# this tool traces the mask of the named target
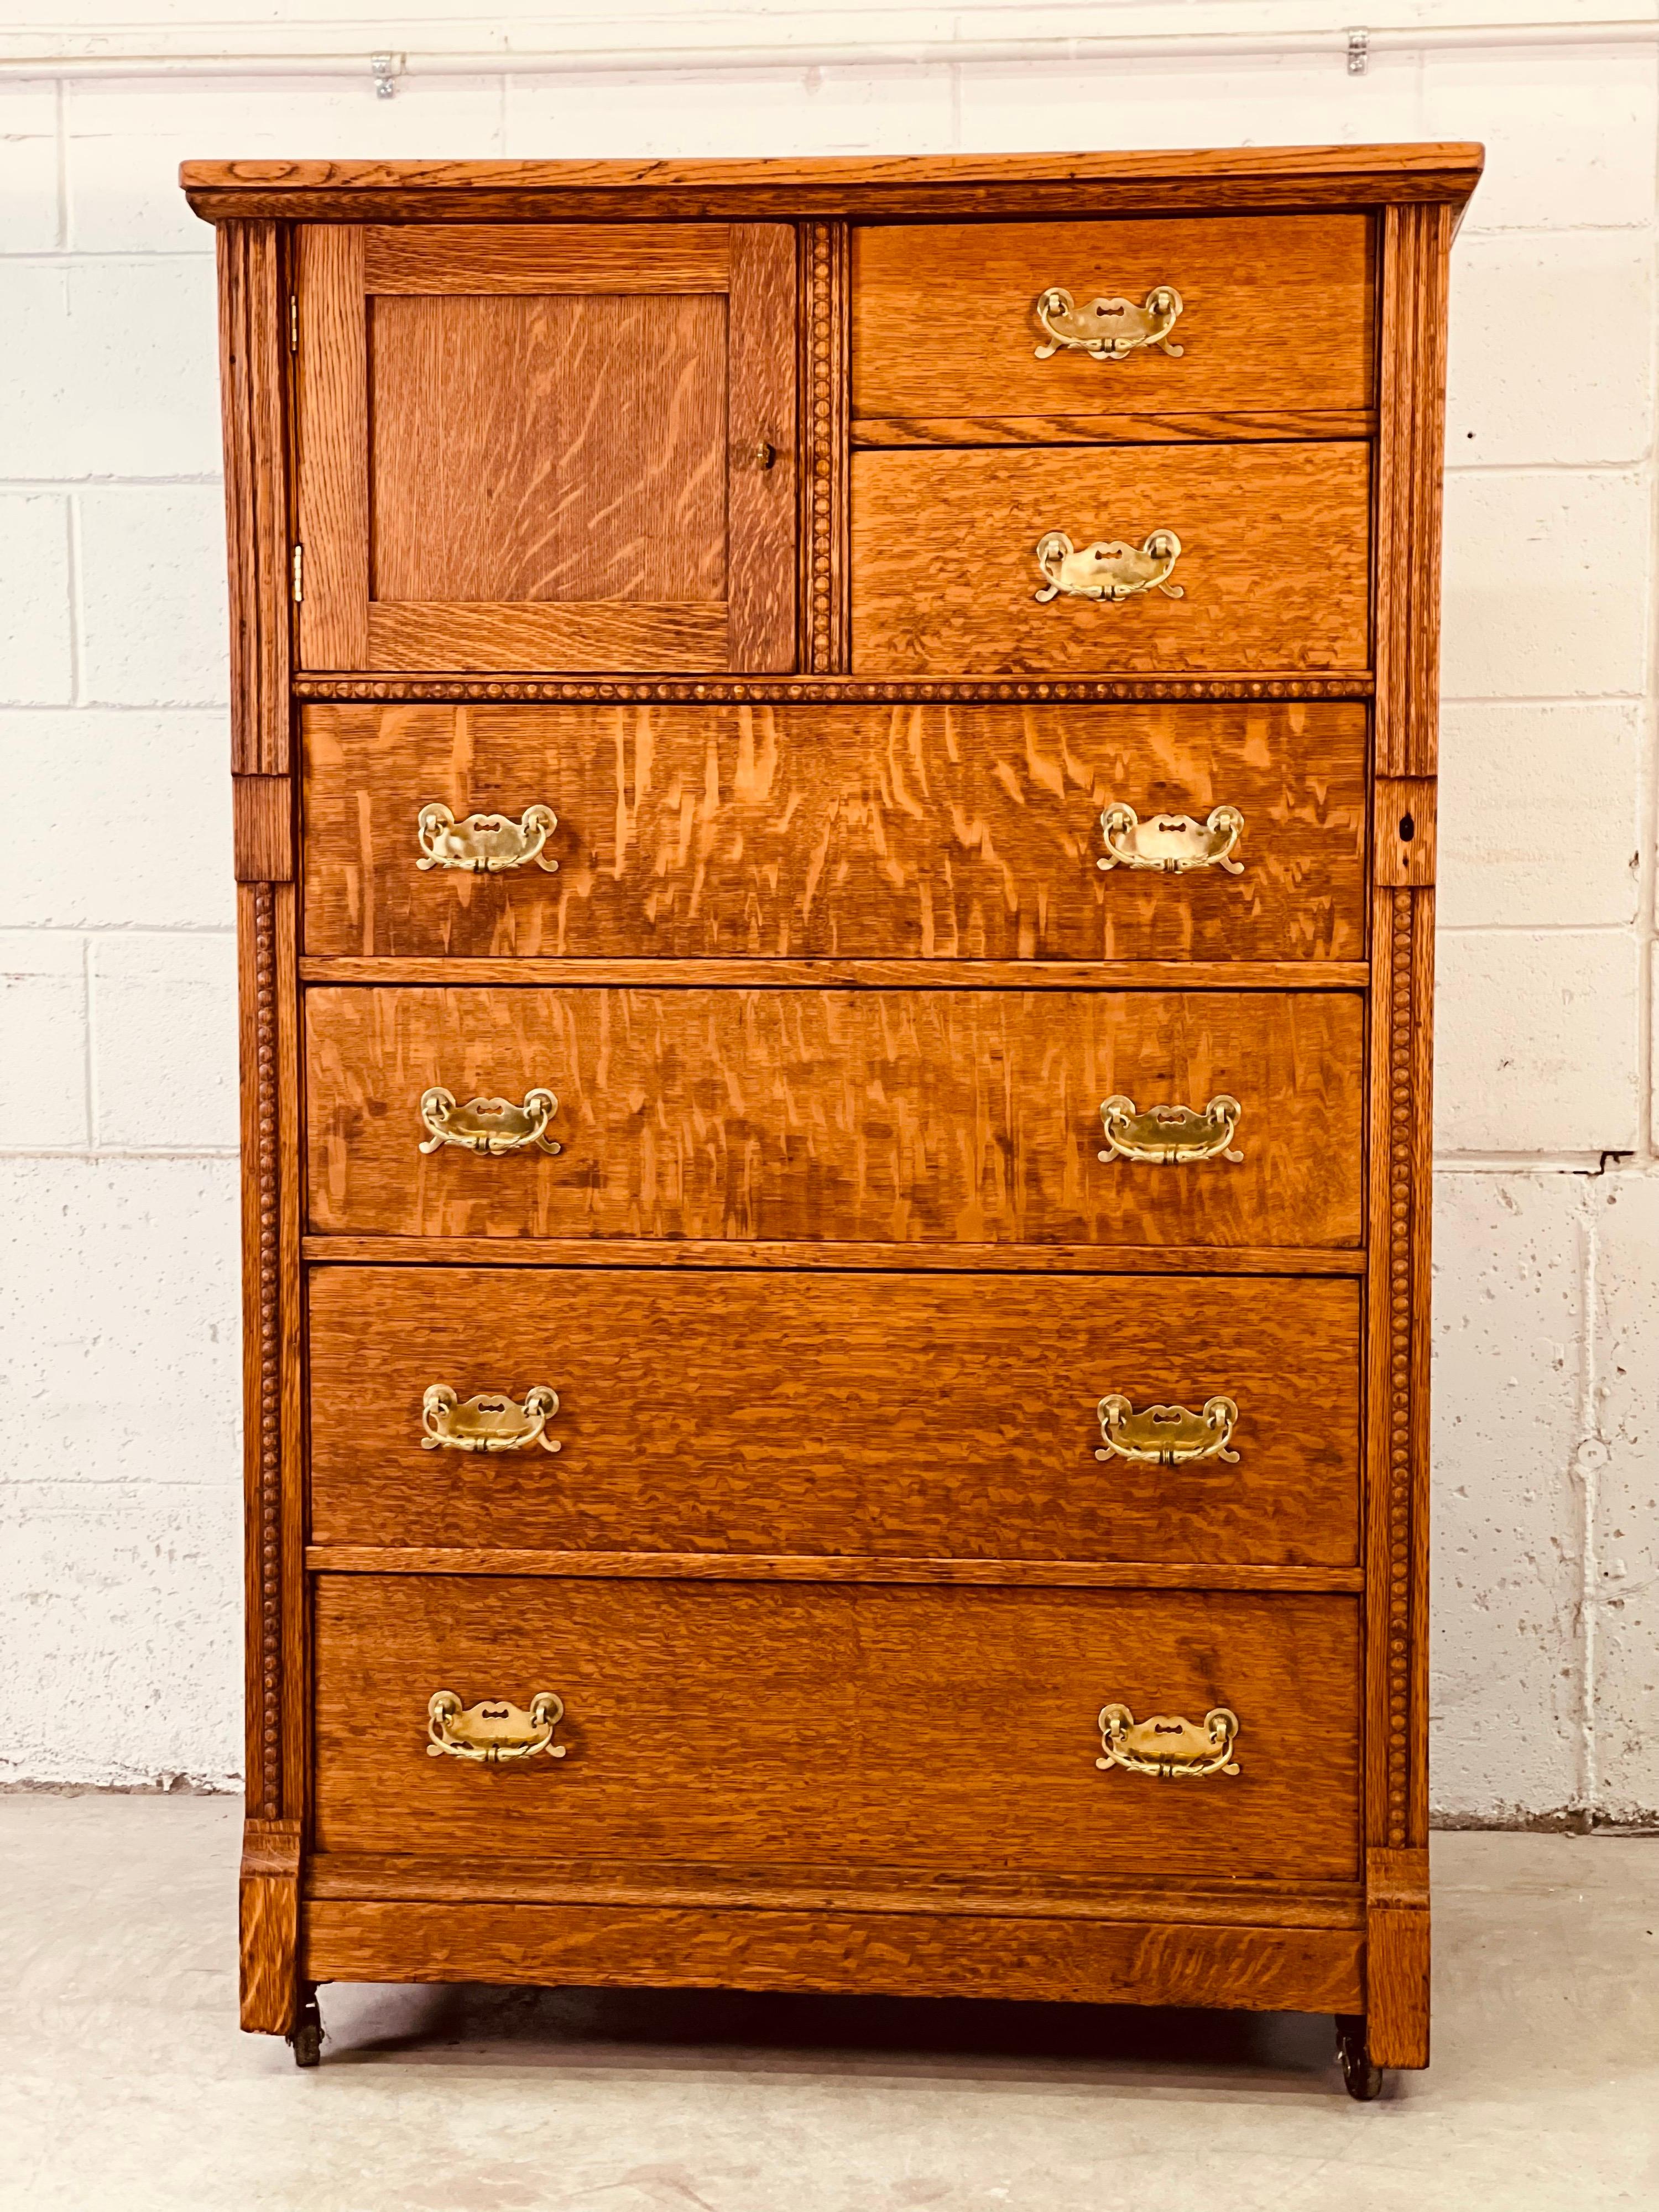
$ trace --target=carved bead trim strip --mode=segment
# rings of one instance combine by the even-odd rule
[[[496,700],[550,702],[686,703],[917,703],[1028,702],[1123,703],[1164,701],[1334,700],[1369,698],[1374,687],[1368,673],[1326,679],[1294,677],[1192,678],[963,679],[866,680],[795,678],[621,680],[341,676],[297,679],[292,689],[301,701],[479,702]]]
[[[259,1600],[259,1771],[262,1806],[268,1818],[280,1814],[282,1790],[281,1729],[281,1412],[275,890],[269,883],[254,886],[254,1073],[258,1222],[258,1372],[257,1528]]]
[[[811,227],[807,377],[810,501],[808,598],[808,665],[816,672],[831,672],[843,664],[844,628],[841,602],[844,562],[841,556],[846,448],[847,380],[844,362],[846,328],[844,301],[848,240],[844,224],[816,224]]]
[[[1410,1586],[1412,1477],[1413,1236],[1412,1231],[1413,1099],[1413,1096],[1414,902],[1409,890],[1394,896],[1390,950],[1389,1151],[1388,1324],[1389,1328],[1387,1466],[1388,1545],[1386,1559],[1388,1691],[1387,1833],[1389,1848],[1403,1849],[1407,1843],[1410,1764]]]

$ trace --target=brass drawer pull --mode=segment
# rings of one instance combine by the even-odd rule
[[[1066,534],[1056,530],[1043,533],[1034,550],[1045,586],[1033,595],[1042,605],[1064,595],[1115,604],[1155,588],[1171,599],[1184,598],[1184,587],[1168,581],[1182,549],[1175,532],[1162,528],[1151,532],[1139,549],[1122,540],[1093,542],[1079,550]]]
[[[455,1389],[446,1384],[434,1383],[426,1389],[422,1403],[422,1448],[428,1450],[452,1449],[468,1453],[518,1451],[537,1442],[550,1454],[562,1450],[561,1441],[546,1435],[546,1423],[559,1411],[558,1394],[545,1385],[530,1389],[520,1403],[504,1395],[486,1393],[461,1402]]]
[[[416,865],[420,871],[440,869],[495,874],[521,868],[533,860],[544,872],[556,872],[560,863],[544,853],[545,842],[557,826],[558,817],[550,807],[538,803],[527,807],[519,823],[497,813],[475,813],[459,822],[447,805],[434,801],[421,807],[417,819],[417,833],[422,855]]]
[[[551,1759],[564,1759],[566,1748],[552,1742],[553,1732],[565,1712],[562,1699],[555,1692],[536,1692],[527,1711],[504,1700],[484,1700],[464,1710],[459,1697],[451,1690],[439,1690],[428,1700],[428,1757],[449,1756],[479,1763],[495,1764],[522,1760],[544,1752]]]
[[[1102,1163],[1118,1158],[1138,1164],[1190,1164],[1220,1158],[1236,1164],[1243,1161],[1243,1152],[1230,1147],[1243,1109],[1236,1097],[1217,1093],[1201,1112],[1181,1104],[1160,1104],[1139,1111],[1131,1098],[1120,1095],[1104,1100],[1100,1109],[1107,1145],[1097,1155]]]
[[[1097,1719],[1104,1755],[1096,1759],[1097,1769],[1116,1768],[1162,1778],[1238,1774],[1240,1768],[1232,1756],[1240,1723],[1231,1709],[1212,1708],[1200,1724],[1176,1716],[1156,1714],[1138,1723],[1127,1706],[1110,1703],[1103,1708]]]
[[[1239,1411],[1236,1402],[1223,1395],[1212,1396],[1197,1413],[1182,1406],[1152,1405],[1136,1414],[1127,1396],[1115,1392],[1101,1399],[1097,1409],[1103,1442],[1094,1455],[1100,1462],[1116,1456],[1138,1463],[1170,1466],[1216,1460],[1237,1463],[1240,1454],[1229,1448]]]
[[[420,1103],[420,1119],[429,1133],[418,1150],[428,1155],[448,1145],[490,1157],[538,1147],[550,1154],[559,1154],[563,1147],[545,1133],[559,1102],[551,1091],[539,1087],[527,1091],[521,1105],[501,1098],[476,1097],[461,1105],[446,1088],[435,1085],[423,1092]]]
[[[1216,805],[1202,825],[1189,815],[1158,814],[1142,823],[1131,805],[1117,802],[1103,811],[1099,818],[1107,854],[1096,863],[1104,872],[1116,867],[1181,874],[1218,867],[1231,874],[1243,873],[1243,863],[1231,857],[1245,825],[1241,811],[1229,805]]]
[[[1097,360],[1121,360],[1136,349],[1160,348],[1169,356],[1181,357],[1184,349],[1169,337],[1183,309],[1182,297],[1172,286],[1160,285],[1150,290],[1142,307],[1122,296],[1097,296],[1078,309],[1068,290],[1050,286],[1037,296],[1036,315],[1048,342],[1035,348],[1036,358],[1046,360],[1062,349],[1082,350]]]

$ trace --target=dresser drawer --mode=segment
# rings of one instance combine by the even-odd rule
[[[1356,1244],[1360,1232],[1363,1001],[1352,994],[410,988],[329,986],[307,993],[309,1217],[315,1231],[420,1237],[862,1240],[902,1245],[1068,1242],[1094,1245],[1314,1246]],[[1102,1113],[1104,1102],[1193,1109],[1185,1131],[1151,1132]],[[1175,1136],[1217,1156],[1172,1164],[1124,1155]],[[457,1142],[471,1130],[513,1127],[523,1148],[490,1158]],[[479,1119],[461,1111],[476,1097],[528,1109]]]
[[[1233,704],[1182,706],[312,705],[303,712],[305,935],[312,954],[368,956],[1172,959],[1362,957],[1366,714],[1362,704]],[[1243,816],[1235,848],[1211,837],[1202,866],[1176,873],[1133,864],[1155,817],[1178,815],[1206,826],[1218,807]],[[1107,871],[1104,814],[1127,806],[1143,828],[1112,830],[1119,860]],[[468,830],[477,814],[505,819]]]
[[[1137,435],[1119,416],[1186,417],[1192,434],[1204,434],[1204,416],[1266,416],[1364,410],[1372,404],[1371,330],[1374,289],[1370,222],[1361,215],[864,227],[853,232],[852,419],[854,441],[1088,435],[1100,417],[1113,417],[1108,434]],[[1051,296],[1069,294],[1071,312]]]
[[[318,1545],[607,1552],[1349,1565],[1357,1560],[1359,1297],[1352,1280],[704,1271],[323,1267],[310,1273],[311,1534]],[[1160,1448],[1152,1404],[1200,1410],[1220,1398],[1233,1403],[1206,1431],[1170,1428],[1171,1465],[1132,1455]],[[492,1394],[514,1409],[498,1449],[478,1449],[484,1417],[465,1408]],[[1142,1417],[1126,1431],[1116,1411],[1103,1424],[1101,1401],[1116,1395]]]
[[[851,628],[853,669],[863,674],[1360,672],[1369,667],[1368,560],[1369,448],[1356,442],[857,453],[851,466]],[[1133,593],[1115,601],[1090,595],[1114,579]]]
[[[315,1838],[319,1850],[490,1860],[664,1859],[715,1866],[869,1865],[872,1869],[1346,1880],[1358,1869],[1359,1607],[1352,1596],[1095,1592],[323,1575],[314,1595]],[[1099,1717],[1107,1705],[1194,1723],[1224,1711],[1237,1720],[1229,1773],[1194,1774],[1169,1788],[1153,1775],[1108,1765]],[[428,1749],[428,1701],[445,1690],[465,1710],[493,1699],[528,1711],[539,1692],[562,1702],[551,1739],[565,1753],[489,1765]]]

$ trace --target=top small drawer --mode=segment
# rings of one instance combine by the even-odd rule
[[[852,411],[854,444],[1040,442],[1051,438],[1279,434],[1310,413],[1353,417],[1372,405],[1373,228],[1363,215],[968,224],[860,228],[854,231]],[[1351,419],[1329,426],[1335,434],[1358,434],[1364,426]],[[1139,428],[1134,417],[1165,417],[1163,428]]]

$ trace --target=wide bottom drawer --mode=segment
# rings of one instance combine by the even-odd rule
[[[1352,1596],[828,1586],[324,1575],[314,1584],[316,1850],[523,1861],[658,1857],[713,1866],[865,1865],[884,1871],[939,1869],[1344,1881],[1358,1875],[1360,1613]],[[491,1701],[529,1711],[548,1692],[563,1710],[534,1733],[556,1748],[506,1761],[461,1755],[501,1746],[513,1717],[467,1717]],[[428,1718],[437,1692],[453,1693],[450,1717]]]

